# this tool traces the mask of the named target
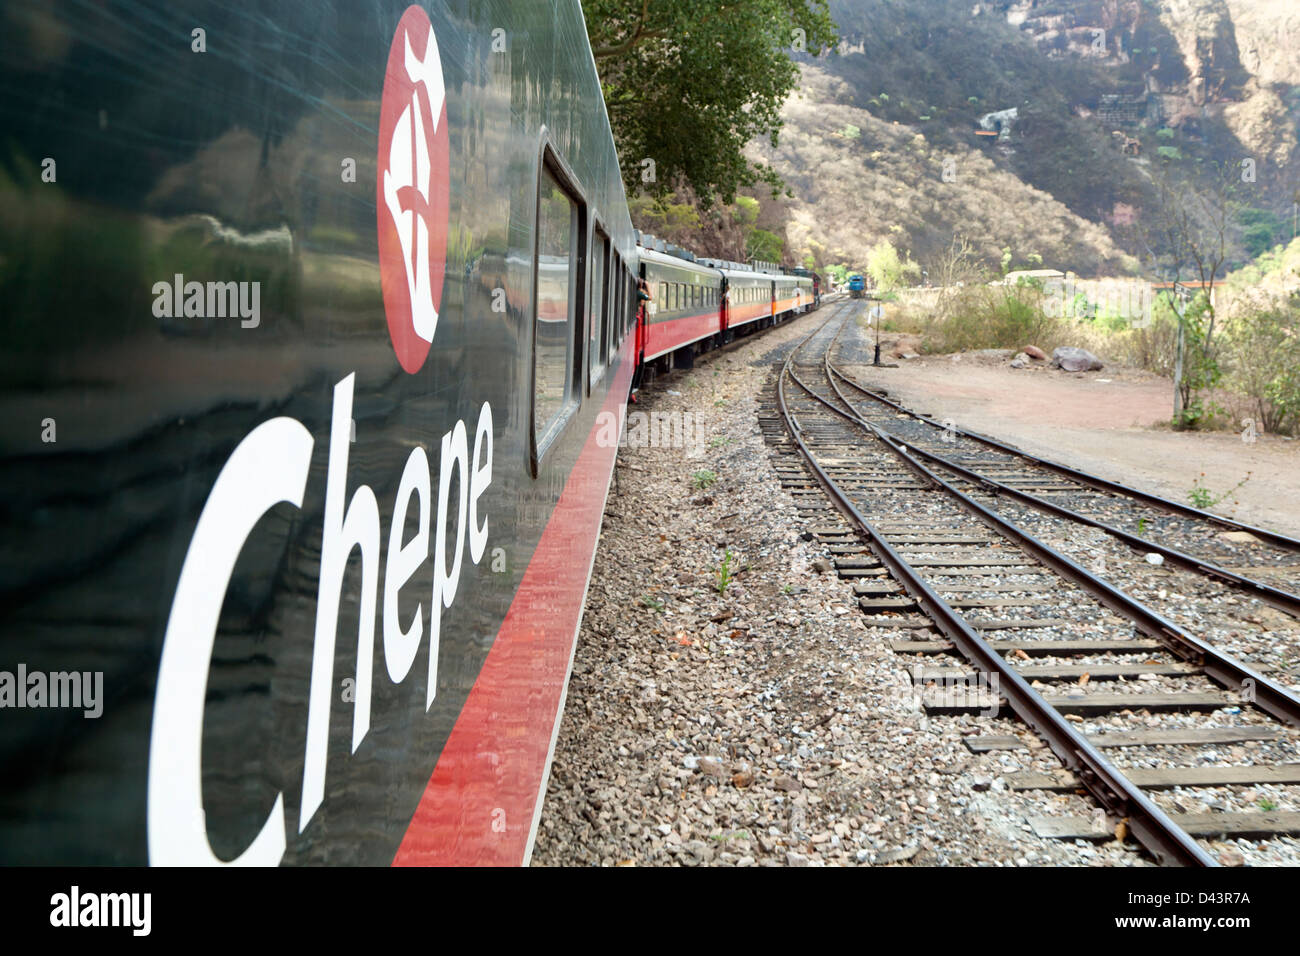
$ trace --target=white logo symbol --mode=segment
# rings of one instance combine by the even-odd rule
[[[411,307],[413,330],[423,340],[432,342],[438,318],[434,304],[428,252],[431,166],[429,144],[437,129],[445,98],[445,91],[439,53],[435,37],[430,33],[424,61],[418,59],[411,48],[409,32],[405,38],[405,70],[414,87],[410,104],[404,109],[394,129],[383,184],[385,202],[395,224],[403,255]],[[425,103],[421,104],[421,87]]]

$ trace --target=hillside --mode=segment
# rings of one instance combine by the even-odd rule
[[[753,143],[750,155],[772,163],[795,195],[784,202],[788,262],[812,253],[819,262],[861,262],[869,245],[885,235],[924,264],[947,247],[954,233],[968,236],[990,264],[1007,248],[1018,263],[1037,253],[1049,265],[1087,275],[1125,273],[1140,268],[1138,228],[1155,210],[1154,172],[1187,189],[1204,189],[1214,165],[1254,160],[1254,181],[1242,185],[1243,200],[1264,224],[1255,245],[1290,239],[1297,123],[1300,112],[1300,15],[1289,0],[1081,0],[1073,2],[972,3],[968,0],[835,0],[831,6],[843,40],[837,54],[802,61],[803,88],[786,103],[780,146]],[[1247,257],[1243,237],[1235,236],[1234,259]]]

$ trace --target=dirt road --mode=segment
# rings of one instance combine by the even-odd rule
[[[1171,381],[1137,370],[1109,368],[1100,372],[1068,373],[1045,367],[1016,370],[1000,359],[977,354],[929,356],[908,360],[884,358],[901,366],[892,370],[858,365],[844,367],[865,382],[883,387],[909,407],[1009,442],[1030,452],[1186,503],[1196,480],[1216,495],[1228,491],[1250,474],[1249,480],[1212,510],[1234,518],[1300,536],[1300,442],[1263,434],[1247,443],[1239,432],[1177,433],[1167,427],[1172,414]]]

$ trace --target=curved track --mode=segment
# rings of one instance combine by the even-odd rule
[[[1122,771],[1102,754],[1102,747],[1076,729],[1067,716],[1173,711],[1216,714],[1216,726],[1189,729],[1180,744],[1275,739],[1280,733],[1267,723],[1300,726],[1300,700],[1293,693],[1221,652],[1092,573],[971,497],[942,475],[935,461],[862,415],[846,395],[828,356],[854,309],[846,303],[792,350],[779,373],[776,398],[783,424],[816,483],[847,522],[852,533],[839,568],[864,582],[856,586],[864,611],[879,613],[878,623],[921,629],[935,628],[948,640],[899,642],[906,651],[933,654],[957,650],[973,668],[929,668],[918,683],[957,678],[989,690],[1046,740],[1065,766],[1070,786],[1085,788],[1163,863],[1214,865],[1196,836],[1218,834],[1270,836],[1300,832],[1300,813],[1221,813],[1210,823],[1164,812],[1145,791],[1175,786],[1206,787],[1256,783],[1300,783],[1300,764],[1278,762],[1242,767],[1207,763],[1138,773]],[[1224,715],[1240,714],[1239,726],[1221,726]],[[1172,693],[1151,692],[1161,681]],[[1098,683],[1115,688],[1115,692],[1097,692]],[[1065,681],[1073,682],[1058,692],[1048,689]]]
[[[1010,498],[1041,511],[1107,532],[1142,552],[1159,554],[1167,561],[1231,585],[1300,619],[1300,540],[1187,506],[1038,457],[996,440],[917,414],[849,375],[828,359],[827,366],[837,393],[852,412],[907,445],[915,455],[984,491]],[[1228,540],[1223,533],[1235,533],[1242,541]]]

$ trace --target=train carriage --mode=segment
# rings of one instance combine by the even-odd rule
[[[759,328],[770,323],[773,315],[773,277],[766,273],[729,269],[724,271],[727,287],[725,324],[728,330],[740,329],[756,322]]]
[[[774,278],[773,318],[778,321],[792,316],[802,311],[802,307],[806,299],[800,287],[799,277],[791,275],[782,275]]]
[[[0,55],[0,82],[49,94],[5,103],[8,152],[0,157],[0,286],[6,381],[0,393],[0,481],[5,547],[0,553],[0,760],[0,864],[517,864],[529,858],[627,399],[637,364],[766,326],[809,302],[802,279],[664,255],[638,246],[579,3],[454,5],[300,0],[255,4],[258,14],[189,2],[51,2],[38,17],[16,18]],[[654,302],[638,311],[636,276],[647,279]],[[76,680],[75,708],[53,693]]]
[[[3,697],[0,861],[7,863],[516,864],[528,858],[616,448],[616,427],[633,371],[635,237],[579,4],[278,0],[237,7],[168,0],[84,4],[53,0],[37,15],[8,18],[0,68],[4,88],[44,92],[6,98],[0,204],[5,383],[0,399],[4,548],[0,553],[0,672],[23,677],[24,706]],[[77,707],[46,694],[47,679],[68,687],[77,675]]]
[[[640,354],[642,361],[650,361],[671,352],[721,333],[723,329],[721,315],[722,273],[718,269],[650,249],[640,248],[639,257],[642,277],[646,280],[652,299],[646,306]]]

